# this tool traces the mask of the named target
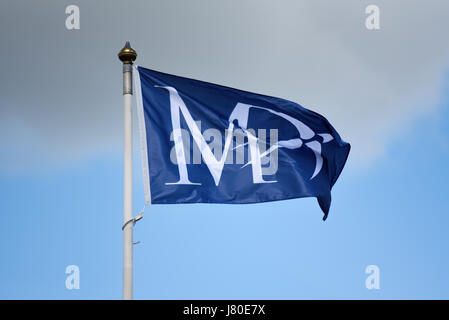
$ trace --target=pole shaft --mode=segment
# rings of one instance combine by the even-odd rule
[[[124,201],[123,222],[124,224],[133,219],[132,178],[132,65],[125,63],[123,66],[123,84],[124,106],[124,184],[123,197]],[[124,300],[129,300],[133,299],[133,233],[134,221],[126,224],[123,230],[123,294],[122,296]]]

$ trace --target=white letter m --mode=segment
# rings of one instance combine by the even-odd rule
[[[201,185],[201,183],[194,183],[189,180],[182,134],[180,118],[180,112],[183,116],[189,129],[213,178],[216,186],[218,186],[220,181],[225,161],[232,142],[234,126],[233,122],[229,120],[229,126],[226,133],[224,149],[220,159],[217,159],[214,155],[197,125],[188,110],[184,102],[175,88],[167,86],[155,86],[166,89],[169,93],[171,118],[173,130],[173,138],[175,145],[176,156],[179,173],[179,181],[166,183],[166,185],[174,185],[178,184],[193,185]],[[261,175],[261,168],[254,168],[261,165],[259,161],[253,161],[253,183],[267,183],[276,181],[264,181]],[[260,152],[258,147],[250,149],[252,159],[260,159]]]

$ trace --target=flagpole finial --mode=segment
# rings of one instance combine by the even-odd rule
[[[119,59],[125,64],[131,64],[136,60],[137,56],[137,54],[135,50],[131,48],[130,43],[128,40],[125,44],[125,45],[120,51],[118,54]]]

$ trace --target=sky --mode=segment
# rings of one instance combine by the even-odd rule
[[[40,1],[6,1],[0,3],[0,70],[0,208],[3,230],[0,234],[0,299],[121,299],[122,276],[122,174],[123,110],[121,64],[116,55],[127,39],[138,52],[137,64],[156,70],[292,100],[325,116],[352,147],[346,166],[332,191],[333,200],[328,220],[323,223],[320,208],[313,198],[249,205],[156,205],[145,208],[144,218],[136,224],[134,255],[134,296],[143,299],[449,299],[449,247],[447,195],[449,148],[449,44],[444,37],[449,25],[449,5],[440,1],[247,1]],[[134,207],[136,215],[144,203],[137,130],[135,125],[134,180]],[[380,30],[367,30],[365,7],[375,3],[380,9]],[[80,30],[66,30],[66,6],[77,5],[80,9]],[[376,264],[380,271],[380,290],[367,290],[365,268]],[[80,268],[80,289],[68,290],[65,285],[69,264]]]

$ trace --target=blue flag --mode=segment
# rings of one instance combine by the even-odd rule
[[[167,74],[136,66],[134,74],[142,149],[142,157],[146,202],[154,204],[195,203],[227,203],[238,204],[263,202],[305,197],[316,197],[326,219],[330,208],[332,187],[342,171],[350,150],[350,145],[342,140],[337,132],[324,117],[293,102],[278,98],[248,92],[214,84]]]

